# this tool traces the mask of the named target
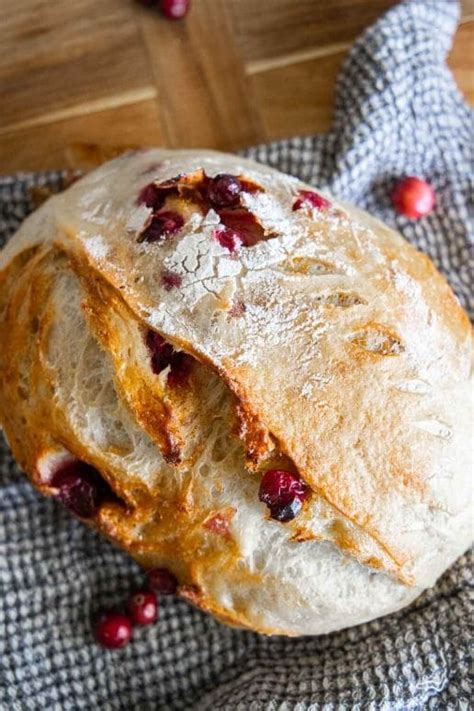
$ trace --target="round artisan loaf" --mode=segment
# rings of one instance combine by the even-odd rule
[[[55,496],[147,567],[166,567],[179,579],[178,594],[226,622],[270,634],[318,634],[366,621],[403,607],[433,582],[470,543],[472,329],[464,312],[431,261],[377,220],[274,170],[234,156],[204,151],[149,150],[134,151],[106,164],[51,199],[28,218],[0,255],[0,421],[17,460],[40,491]]]

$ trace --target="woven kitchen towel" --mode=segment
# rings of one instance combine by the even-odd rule
[[[468,709],[470,694],[469,666],[471,555],[463,556],[436,586],[407,609],[386,618],[328,636],[293,640],[266,637],[225,627],[179,600],[163,599],[160,623],[152,628],[137,629],[133,643],[121,651],[108,652],[94,644],[88,621],[97,610],[123,601],[129,589],[143,580],[143,573],[126,556],[95,535],[52,500],[42,499],[18,472],[4,444],[0,450],[0,708],[4,711],[207,709],[299,709]],[[250,150],[248,154],[320,186],[379,215],[427,253],[447,275],[464,306],[474,313],[470,283],[469,202],[472,118],[444,63],[458,19],[458,5],[448,0],[412,0],[394,8],[355,43],[338,80],[334,126],[329,135],[293,139]],[[388,197],[395,178],[405,173],[423,175],[436,187],[438,198],[436,212],[415,224],[393,214]],[[7,239],[30,209],[27,189],[33,185],[61,184],[61,173],[23,174],[0,180],[0,230]]]

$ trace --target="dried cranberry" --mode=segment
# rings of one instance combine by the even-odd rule
[[[298,196],[293,205],[293,210],[298,210],[306,204],[308,204],[315,208],[319,210],[326,210],[331,207],[331,203],[327,199],[315,192],[306,190],[299,190]]]
[[[274,507],[270,509],[270,515],[272,519],[277,520],[281,522],[287,522],[294,519],[302,508],[302,500],[296,497],[286,505],[279,507]]]
[[[183,351],[175,351],[170,363],[170,370],[167,377],[167,384],[172,387],[177,387],[185,385],[188,383],[193,364],[193,358]]]
[[[170,370],[167,377],[167,383],[171,386],[179,386],[187,384],[192,367],[193,358],[183,351],[176,351],[171,344],[166,341],[162,336],[153,331],[149,330],[146,336],[146,344],[151,354],[151,364],[153,373],[158,374],[170,365]]]
[[[434,189],[425,181],[417,177],[410,176],[403,179],[396,184],[392,194],[392,202],[394,207],[398,213],[412,219],[417,219],[428,214],[433,210],[436,200]]]
[[[235,206],[238,203],[241,191],[241,184],[238,178],[229,174],[220,174],[209,180],[207,191],[208,198],[213,206],[218,208]]]
[[[150,624],[156,621],[158,614],[158,602],[156,593],[150,590],[141,590],[134,593],[129,599],[127,607],[131,618],[134,624],[139,624],[143,625]]]
[[[234,231],[244,246],[249,247],[254,245],[263,240],[268,239],[270,235],[266,236],[263,228],[254,214],[245,208],[225,208],[219,211],[219,215],[222,223],[231,230]]]
[[[166,341],[161,335],[153,331],[149,330],[146,336],[146,344],[151,354],[151,364],[153,373],[158,374],[170,365],[172,359],[175,352],[173,346]]]
[[[230,228],[226,227],[220,227],[215,230],[213,234],[216,240],[224,247],[228,249],[231,253],[235,252],[242,243],[242,241],[238,233],[234,230]]]
[[[51,481],[51,486],[59,490],[57,496],[62,503],[74,514],[82,518],[89,518],[93,516],[106,496],[108,487],[96,469],[82,461],[73,460],[64,464],[54,475]]]
[[[163,192],[158,189],[155,183],[150,183],[141,190],[138,199],[138,203],[143,205],[156,211],[160,209],[163,205],[165,196]]]
[[[271,469],[264,474],[261,482],[259,492],[259,499],[269,507],[271,518],[284,522],[291,520],[297,515],[301,508],[307,489],[305,482],[297,475],[285,470]]]
[[[153,589],[162,594],[167,595],[175,594],[178,586],[178,582],[176,578],[169,570],[162,568],[156,568],[149,571],[147,575],[149,584]]]
[[[132,634],[132,623],[128,617],[118,612],[109,612],[102,615],[97,624],[95,630],[96,639],[101,645],[107,648],[119,648],[123,647],[130,641]]]
[[[161,279],[163,286],[165,290],[170,291],[174,288],[180,287],[182,283],[182,276],[179,274],[165,269],[162,273]]]
[[[151,223],[141,235],[141,241],[144,241],[152,243],[175,234],[182,229],[184,222],[182,216],[175,212],[169,211],[165,211],[154,214]]]
[[[181,19],[186,15],[189,10],[190,0],[160,0],[160,9],[164,16],[170,19],[176,20]]]

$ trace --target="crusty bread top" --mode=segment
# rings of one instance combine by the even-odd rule
[[[217,407],[225,396],[228,425],[244,442],[247,469],[258,472],[271,461],[284,459],[299,472],[313,492],[301,515],[285,528],[288,538],[300,542],[323,538],[372,569],[385,571],[401,582],[422,587],[431,583],[469,542],[471,399],[472,332],[467,318],[447,284],[428,259],[391,230],[363,212],[331,198],[329,209],[293,208],[303,183],[273,170],[236,157],[211,152],[147,150],[130,153],[107,164],[52,199],[29,218],[0,256],[4,276],[23,252],[39,244],[66,255],[70,267],[83,290],[82,305],[95,340],[108,352],[117,391],[142,429],[141,447],[153,441],[164,456],[160,465],[174,472],[188,470],[200,457]],[[257,219],[263,239],[233,254],[214,238],[220,215],[183,194],[171,194],[168,204],[186,217],[183,229],[175,237],[150,244],[140,238],[152,212],[138,200],[145,185],[195,175],[237,174],[259,188],[242,194],[243,208]],[[170,395],[150,372],[141,334],[145,324],[200,361],[188,391]],[[167,289],[160,277],[164,272],[179,275],[180,287]],[[60,311],[69,287],[54,287]],[[329,524],[321,526],[321,508]],[[124,498],[131,494],[123,480]]]

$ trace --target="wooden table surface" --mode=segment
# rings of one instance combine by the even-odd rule
[[[325,131],[330,125],[335,78],[353,38],[391,6],[396,0],[195,0],[185,21],[172,22],[130,0],[5,0],[0,17],[0,172],[60,167],[79,161],[82,154],[70,147],[82,142],[105,146],[151,144],[175,147],[208,147],[230,150],[282,137]],[[463,17],[448,62],[464,95],[474,103],[474,0],[462,0]]]

